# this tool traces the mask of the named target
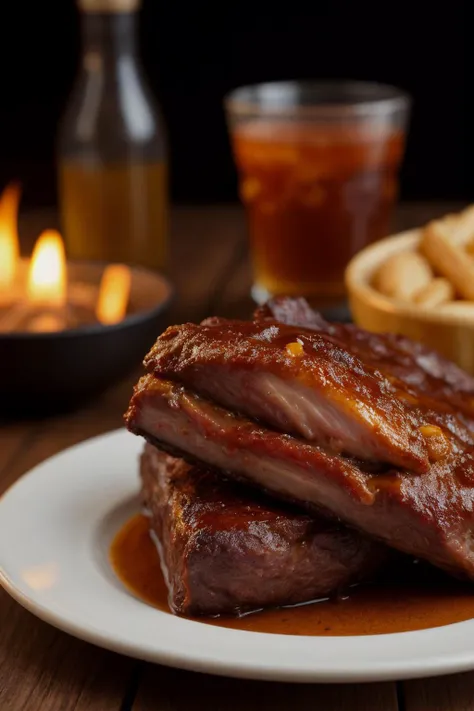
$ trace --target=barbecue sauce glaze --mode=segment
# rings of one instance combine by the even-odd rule
[[[390,577],[376,584],[354,587],[347,591],[347,597],[310,603],[288,608],[280,608],[257,612],[240,617],[197,618],[201,622],[224,627],[258,632],[314,636],[383,634],[431,628],[474,618],[474,586],[459,582],[423,564],[411,563],[402,569],[398,569]],[[148,521],[143,515],[136,515],[118,532],[111,546],[110,557],[115,572],[127,588],[136,596],[151,605],[169,613],[167,592],[156,549],[149,535]]]

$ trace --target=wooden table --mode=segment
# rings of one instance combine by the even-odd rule
[[[43,623],[24,610],[0,590],[0,711],[194,711],[296,709],[300,711],[471,711],[474,707],[474,673],[405,682],[355,685],[295,685],[233,680],[170,669],[129,659],[82,642]],[[250,273],[246,251],[244,218],[238,207],[180,208],[174,212],[172,274],[181,296],[169,321],[198,320],[211,313],[229,316],[246,316],[252,307],[248,296]],[[0,494],[33,465],[61,450],[94,435],[119,427],[135,375],[117,386],[92,405],[75,413],[45,420],[0,425]],[[421,224],[431,217],[445,213],[453,205],[403,205],[396,220],[399,229]],[[23,233],[37,234],[39,228],[53,224],[51,214],[27,216],[22,226]]]

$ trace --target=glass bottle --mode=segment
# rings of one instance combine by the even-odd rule
[[[139,0],[78,0],[82,18],[82,37],[83,45],[80,71],[60,127],[58,165],[61,218],[69,256],[74,259],[120,262],[161,269],[165,266],[168,216],[168,202],[166,144],[162,119],[141,73],[136,48],[136,25]]]

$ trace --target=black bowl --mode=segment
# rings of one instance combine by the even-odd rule
[[[161,275],[141,268],[133,268],[130,299],[133,311],[122,321],[113,325],[93,324],[53,333],[32,333],[24,332],[0,334],[0,418],[51,414],[72,409],[92,399],[129,374],[138,366],[165,325],[165,316],[173,299],[174,291],[169,281]],[[76,263],[68,265],[69,278],[98,283],[103,268],[98,264]]]

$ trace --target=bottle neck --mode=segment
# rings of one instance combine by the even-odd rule
[[[137,45],[137,12],[111,13],[82,13],[82,60],[87,63],[89,57],[101,58],[104,62],[113,61],[125,56],[131,57],[136,55]]]

